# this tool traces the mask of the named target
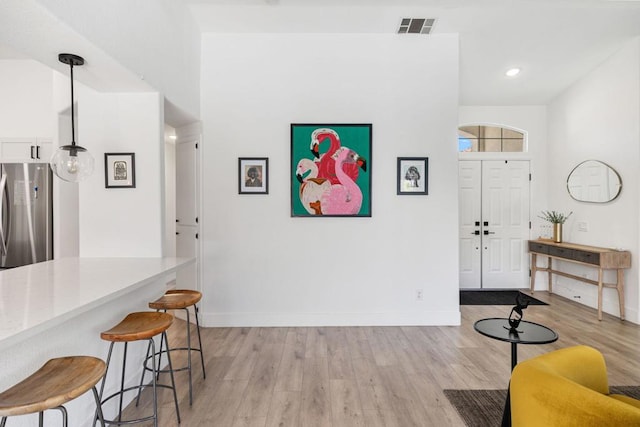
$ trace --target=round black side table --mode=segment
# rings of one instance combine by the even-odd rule
[[[517,344],[545,344],[555,342],[558,338],[557,333],[545,326],[536,323],[525,321],[521,321],[517,329],[512,331],[507,318],[488,318],[476,321],[474,325],[474,329],[481,334],[494,339],[511,343],[511,370],[514,369],[517,363]],[[510,403],[510,391],[508,390],[506,403],[503,414],[502,427],[511,426]]]

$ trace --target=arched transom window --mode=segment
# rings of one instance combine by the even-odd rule
[[[458,152],[521,152],[525,151],[525,133],[504,127],[485,125],[468,125],[459,127],[458,136]]]

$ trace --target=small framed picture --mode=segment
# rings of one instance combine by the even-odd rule
[[[135,177],[135,153],[105,153],[105,188],[136,188]]]
[[[428,195],[428,157],[397,157],[397,195]]]
[[[239,194],[268,194],[268,158],[239,158],[239,168],[238,172],[239,178]]]

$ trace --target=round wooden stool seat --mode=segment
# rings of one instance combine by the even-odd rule
[[[202,297],[201,291],[176,289],[167,291],[163,296],[155,301],[149,303],[149,307],[152,309],[161,310],[169,310],[182,309],[194,305],[200,301]]]
[[[49,360],[37,371],[19,383],[0,394],[0,417],[22,415],[40,412],[58,407],[69,401],[78,397],[86,392],[96,385],[104,375],[106,370],[105,362],[98,358],[87,356],[68,356]]]
[[[149,339],[167,330],[171,325],[173,321],[173,315],[161,312],[135,312],[129,314],[119,323],[107,331],[100,333],[103,340],[114,342],[125,342]]]

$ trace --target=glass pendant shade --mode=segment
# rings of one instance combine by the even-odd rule
[[[53,173],[61,179],[70,182],[79,182],[92,174],[94,170],[94,158],[85,148],[75,145],[66,145],[59,147],[51,159],[50,163]]]

